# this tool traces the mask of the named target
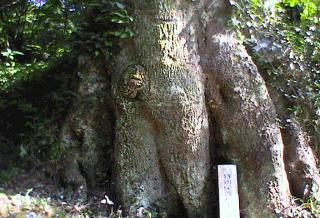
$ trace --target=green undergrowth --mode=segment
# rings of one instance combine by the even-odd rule
[[[21,0],[0,7],[0,140],[0,165],[11,165],[8,161],[1,161],[6,157],[10,156],[10,161],[27,163],[27,167],[48,162],[57,162],[62,152],[58,149],[60,129],[74,101],[77,97],[77,88],[80,77],[78,70],[78,55],[87,55],[94,59],[111,65],[110,58],[117,50],[117,44],[119,40],[135,35],[129,27],[134,18],[129,15],[126,5],[114,0]]]

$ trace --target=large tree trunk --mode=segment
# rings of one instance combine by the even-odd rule
[[[239,169],[239,177],[240,189],[242,200],[243,214],[252,217],[271,217],[271,210],[266,206],[273,201],[273,207],[279,211],[289,206],[289,185],[287,179],[283,158],[283,144],[280,131],[279,126],[276,122],[276,116],[275,109],[269,96],[266,86],[251,59],[237,42],[233,36],[227,33],[220,33],[211,38],[208,45],[212,65],[204,65],[209,79],[208,86],[209,98],[211,111],[215,117],[217,128],[221,135],[221,142],[224,150],[220,150],[227,159],[237,165]]]
[[[205,100],[205,77],[198,62],[196,26],[192,21],[196,9],[190,4],[171,4],[166,1],[135,1],[132,6],[135,12],[136,23],[135,28],[137,35],[133,40],[123,45],[124,49],[119,56],[118,63],[113,82],[116,105],[116,140],[115,144],[116,176],[116,183],[125,208],[131,207],[130,214],[135,213],[136,208],[157,205],[169,214],[179,214],[183,211],[174,211],[181,202],[190,217],[199,217],[206,213],[209,167],[209,133],[208,118]],[[169,206],[173,206],[172,211]]]
[[[182,203],[189,217],[200,217],[206,215],[209,203],[208,187],[213,185],[208,177],[210,169],[209,147],[219,144],[220,149],[215,153],[238,166],[242,214],[248,217],[271,217],[283,211],[290,206],[290,190],[284,160],[284,146],[280,129],[276,121],[277,115],[266,86],[256,67],[243,47],[226,27],[227,7],[223,1],[174,1],[155,0],[153,1],[134,1],[131,6],[135,14],[135,38],[122,45],[123,49],[116,61],[117,65],[114,75],[113,83],[117,118],[115,152],[116,165],[115,169],[118,192],[126,209],[131,207],[130,213],[140,206],[147,207],[157,204],[169,213],[176,212],[168,206]],[[209,144],[210,133],[216,132],[218,136],[210,136],[216,140]],[[209,125],[208,112],[212,118]]]
[[[111,88],[115,113],[114,169],[113,173],[117,196],[127,214],[134,216],[141,207],[157,210],[161,217],[171,216],[194,217],[215,216],[213,205],[219,200],[211,190],[215,189],[213,166],[217,163],[234,163],[238,166],[241,212],[244,217],[276,217],[276,214],[289,214],[292,205],[291,194],[304,198],[305,189],[318,189],[319,177],[315,158],[297,123],[282,131],[277,121],[277,112],[264,81],[247,52],[226,26],[229,11],[226,1],[219,0],[181,1],[153,0],[148,1],[136,0],[127,2],[135,18],[134,25],[135,37],[121,42],[121,52],[114,59],[115,65],[112,71]],[[67,137],[69,133],[67,125],[64,132]],[[297,173],[296,169],[302,166],[303,169]]]

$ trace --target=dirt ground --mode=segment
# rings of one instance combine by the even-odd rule
[[[115,207],[112,201],[107,197],[106,193],[100,190],[88,194],[89,198],[85,201],[73,197],[72,191],[60,186],[59,183],[55,178],[48,175],[43,171],[37,171],[33,170],[29,172],[16,168],[4,171],[0,171],[0,218],[9,218],[13,217],[24,218],[57,217],[81,217],[85,218],[90,217],[121,217],[121,209],[114,209]]]

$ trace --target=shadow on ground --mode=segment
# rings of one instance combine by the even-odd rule
[[[13,217],[22,218],[58,217],[75,217],[79,218],[96,217],[121,217],[121,210],[115,211],[109,201],[106,201],[105,193],[103,191],[99,191],[89,194],[90,197],[85,201],[78,199],[74,199],[71,189],[61,187],[57,181],[49,176],[43,171],[34,171],[28,172],[15,168],[11,168],[10,170],[0,171],[0,218],[9,218]]]

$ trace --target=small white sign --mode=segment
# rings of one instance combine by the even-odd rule
[[[240,218],[239,205],[238,187],[237,182],[237,174],[236,165],[218,165],[218,176],[219,198],[219,202],[220,218]]]

